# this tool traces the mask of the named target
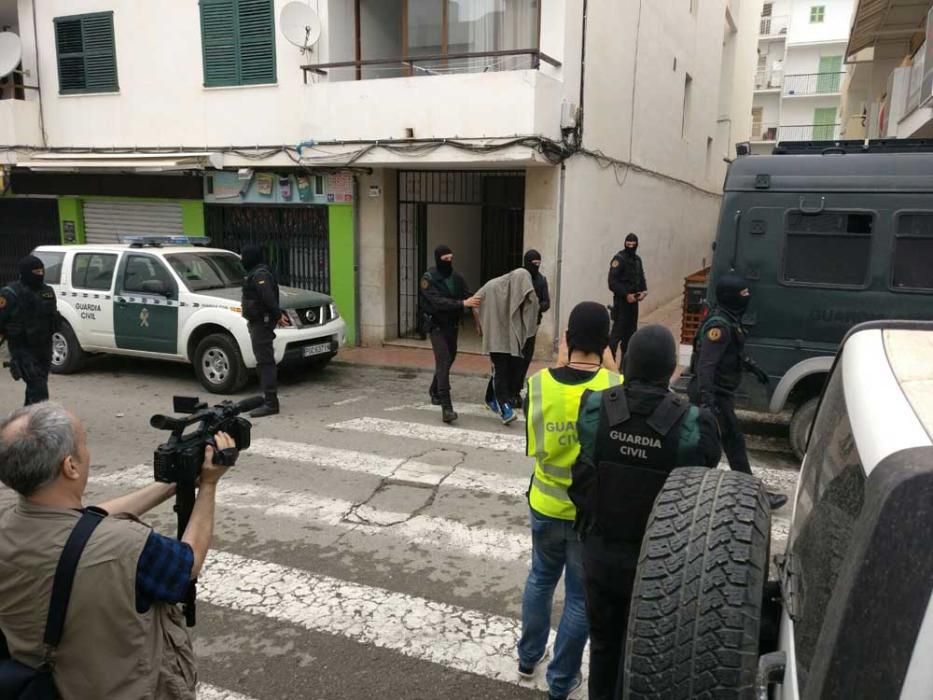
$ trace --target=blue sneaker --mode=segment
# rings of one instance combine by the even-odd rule
[[[508,403],[502,404],[500,415],[503,425],[508,425],[516,420],[518,416],[517,415],[512,408]]]
[[[494,413],[499,414],[500,410],[498,402],[494,399],[491,399],[485,402],[488,409]]]

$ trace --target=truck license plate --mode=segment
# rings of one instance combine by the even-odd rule
[[[324,343],[320,343],[303,347],[302,352],[303,357],[308,357],[323,354],[330,352],[330,342],[326,342]]]

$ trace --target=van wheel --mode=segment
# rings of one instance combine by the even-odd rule
[[[819,401],[819,397],[813,397],[796,407],[789,425],[789,438],[792,449],[798,460],[802,460],[806,451],[808,437],[815,416]]]
[[[52,334],[52,345],[51,372],[58,374],[69,374],[79,371],[83,366],[86,359],[86,354],[81,347],[70,324],[63,321],[59,330]]]
[[[248,371],[244,364],[240,350],[234,338],[224,333],[216,333],[207,336],[198,343],[192,359],[196,377],[208,391],[218,394],[231,394],[242,388],[248,380]]]
[[[634,586],[625,648],[623,694],[625,700],[674,697],[707,700],[743,700],[754,697],[759,649],[758,645],[764,586],[768,571],[770,515],[766,492],[760,481],[750,475],[717,469],[687,468],[673,470],[656,501],[643,540]]]

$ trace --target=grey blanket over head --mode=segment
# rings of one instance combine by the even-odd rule
[[[483,332],[482,350],[484,354],[501,353],[521,358],[523,347],[526,341],[537,333],[539,304],[529,272],[522,267],[487,282],[476,294],[482,301],[479,311],[480,321]]]

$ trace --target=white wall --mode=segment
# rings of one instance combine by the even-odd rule
[[[428,268],[434,265],[433,251],[440,244],[447,244],[454,251],[454,267],[463,276],[471,290],[476,290],[480,287],[481,275],[482,207],[474,205],[427,205],[427,236],[426,257]]]
[[[845,41],[849,35],[851,18],[856,0],[794,0],[792,5],[790,26],[788,32],[788,44],[811,43],[841,40]],[[814,6],[825,6],[824,23],[810,23],[810,9]]]
[[[606,285],[610,259],[622,246],[625,235],[631,231],[639,235],[639,253],[644,263],[649,296],[641,306],[643,315],[682,293],[684,277],[710,263],[721,198],[635,172],[630,173],[621,188],[610,170],[603,170],[590,159],[573,159],[567,166],[561,285],[560,328],[565,327],[570,310],[579,301],[590,300],[609,303],[612,297]]]
[[[833,43],[814,46],[789,46],[784,66],[785,76],[795,74],[811,74],[819,72],[820,58],[826,56],[843,56],[846,48],[846,43]],[[841,67],[841,72],[845,72],[846,68],[844,62]]]
[[[278,32],[278,16],[287,0],[275,0],[277,79],[275,85],[216,88],[204,88],[198,3],[174,1],[157,4],[132,0],[110,0],[103,9],[99,0],[46,0],[36,3],[45,117],[50,146],[184,146],[189,148],[292,144],[309,139],[371,140],[403,137],[406,126],[414,129],[417,137],[504,137],[539,134],[558,139],[563,70],[549,67],[540,70],[335,83],[317,76],[304,85],[300,64],[348,59],[346,0],[321,1],[319,7],[326,32],[310,56],[304,56]],[[113,9],[119,85],[119,94],[59,96],[53,22],[54,17],[102,10]],[[545,2],[546,25],[542,27],[542,48],[559,61],[564,59],[563,0]],[[18,0],[23,5],[30,6],[33,0]]]

